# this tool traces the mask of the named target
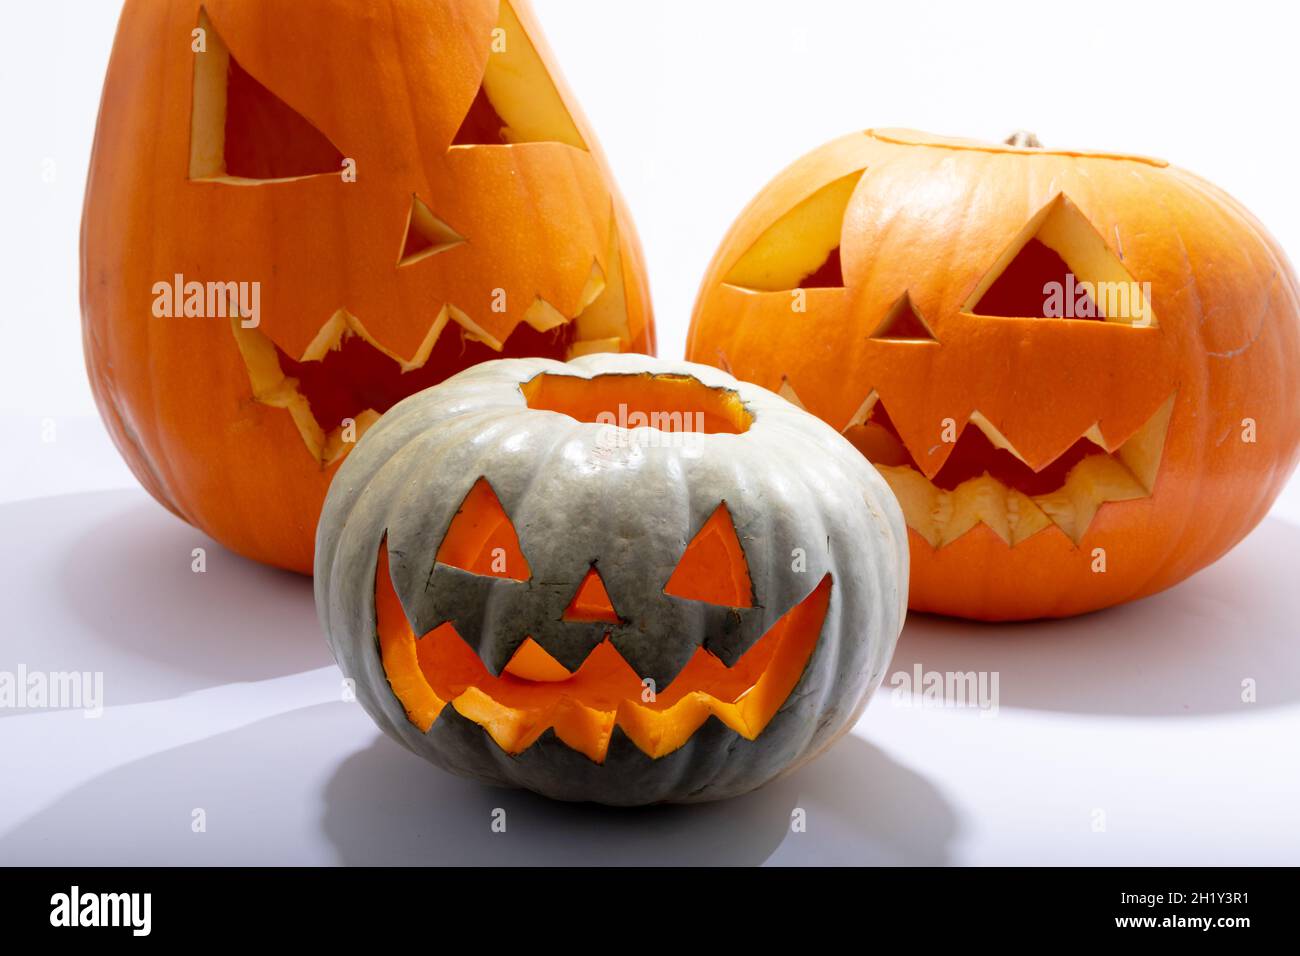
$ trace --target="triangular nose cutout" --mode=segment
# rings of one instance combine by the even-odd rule
[[[417,196],[413,195],[402,252],[398,262],[398,266],[406,266],[465,242],[464,238],[432,212],[429,206]]]
[[[693,538],[664,588],[664,593],[671,596],[736,608],[752,607],[752,585],[745,556],[726,505],[722,502]]]
[[[601,577],[593,564],[588,571],[562,616],[563,621],[580,622],[603,622],[613,624],[620,624],[620,619],[613,606]]]
[[[879,340],[922,341],[936,341],[935,337],[913,304],[908,293],[904,294],[891,308],[884,319],[870,337]]]
[[[189,175],[191,179],[234,179],[256,181],[279,181],[329,173],[341,174],[344,156],[325,135],[306,118],[242,68],[211,23],[204,8],[200,9],[198,26],[203,32],[204,51],[195,52]]]
[[[1096,320],[1138,326],[1156,325],[1145,286],[1136,282],[1102,236],[1063,192],[1039,211],[1001,255],[967,300],[966,310],[977,315],[1022,318],[1054,318]]]

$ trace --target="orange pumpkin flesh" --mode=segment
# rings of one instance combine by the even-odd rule
[[[625,428],[650,425],[664,432],[726,433],[739,434],[749,427],[752,418],[734,393],[701,388],[695,380],[679,375],[609,375],[588,382],[569,376],[542,373],[520,387],[528,408],[556,411],[583,422],[604,423]]]
[[[664,588],[664,593],[692,600],[702,600],[735,608],[752,607],[752,584],[739,542],[731,530],[733,523],[724,501],[714,512],[691,542]]]
[[[578,622],[601,622],[615,624],[619,623],[620,619],[610,600],[608,593],[594,565],[587,573],[570,603],[562,615],[562,620]],[[537,646],[538,651],[543,650]]]
[[[474,363],[504,356],[566,357],[597,351],[653,351],[654,341],[640,250],[604,160],[558,75],[526,1],[395,0],[378,19],[350,1],[129,0],[124,9],[106,82],[87,190],[82,242],[83,310],[87,366],[101,412],[122,453],[150,493],[177,514],[244,555],[309,572],[315,524],[329,481],[356,439],[393,403]],[[184,282],[258,284],[261,321],[252,329],[205,307],[206,317],[154,317],[156,284]],[[206,51],[191,51],[194,30],[204,30]],[[355,163],[355,181],[345,181],[343,162]],[[494,29],[507,43],[493,53]]]
[[[688,356],[777,390],[841,430],[883,473],[904,505],[912,551],[911,607],[990,620],[1062,615],[1103,607],[1165,588],[1220,556],[1260,520],[1295,464],[1300,443],[1300,298],[1291,264],[1253,217],[1215,187],[1159,161],[1126,156],[1001,146],[889,130],[844,137],[802,159],[779,177],[743,213],[719,250],[702,285],[688,341]],[[1063,280],[1065,271],[1102,289],[1147,282],[1151,295],[1116,304],[1083,288],[1075,318],[1046,317],[1044,283]]]
[[[504,577],[516,580],[527,580],[531,572],[519,545],[517,534],[489,483],[481,477],[472,487],[453,520],[436,554],[436,561],[481,575]]]

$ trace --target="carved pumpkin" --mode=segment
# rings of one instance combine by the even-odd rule
[[[911,534],[912,608],[987,619],[1068,615],[1110,605],[1165,589],[1225,553],[1261,519],[1295,464],[1300,443],[1300,328],[1296,277],[1286,257],[1256,219],[1220,190],[1184,171],[1153,159],[961,140],[884,129],[837,139],[788,168],[750,204],[727,235],[703,282],[689,335],[688,359],[712,363],[784,394],[843,432],[879,467],[902,503]]]
[[[311,570],[313,533],[328,482],[356,438],[398,400],[477,362],[505,355],[569,356],[594,351],[653,350],[650,313],[638,242],[596,144],[558,76],[524,0],[396,0],[377,6],[345,0],[127,0],[109,67],[89,177],[83,226],[82,293],[87,366],[102,414],[121,451],[145,487],[175,513],[244,555],[300,571]]]
[[[710,800],[745,792],[810,759],[851,726],[882,677],[906,614],[906,537],[899,507],[875,470],[835,431],[776,396],[708,367],[630,355],[592,355],[566,364],[538,358],[484,363],[399,404],[368,432],[340,469],[322,513],[316,552],[316,602],[334,654],[368,712],[389,735],[448,771],[497,784],[523,786],[551,797],[619,804]]]

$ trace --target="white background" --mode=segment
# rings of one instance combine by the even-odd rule
[[[237,560],[171,518],[139,491],[99,426],[81,362],[77,247],[82,192],[101,84],[119,9],[111,0],[6,3],[0,39],[0,268],[4,294],[0,356],[0,592],[9,617],[0,644],[0,667],[104,669],[110,709],[96,722],[74,713],[0,714],[0,862],[631,860],[939,862],[1300,862],[1300,660],[1294,568],[1300,553],[1300,486],[1294,481],[1268,520],[1230,557],[1163,596],[1062,624],[995,628],[913,617],[901,642],[895,668],[1000,671],[1000,714],[907,709],[880,694],[851,738],[802,774],[722,808],[665,810],[629,817],[487,790],[439,774],[380,738],[358,708],[338,702],[338,679],[314,624],[308,583]],[[1153,154],[1190,168],[1242,199],[1295,255],[1300,246],[1299,129],[1291,102],[1299,81],[1291,8],[1279,2],[1008,4],[723,0],[536,0],[543,27],[628,199],[647,253],[662,355],[680,356],[695,290],[715,246],[744,203],[785,164],[831,137],[869,126],[899,125],[988,139],[1031,128],[1045,144]],[[486,816],[498,804],[514,813],[516,840],[492,840]],[[209,574],[189,574],[189,551],[209,545]],[[808,834],[786,833],[794,805],[809,810]],[[209,810],[209,833],[190,832],[192,808]],[[1240,703],[1241,679],[1259,681],[1258,703]]]

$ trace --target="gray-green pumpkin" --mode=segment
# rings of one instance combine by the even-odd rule
[[[315,571],[316,606],[336,659],[368,713],[392,737],[444,769],[489,783],[524,787],[551,797],[623,805],[720,799],[749,791],[811,759],[852,726],[883,676],[905,617],[908,561],[906,531],[898,504],[873,467],[833,429],[780,397],[709,367],[636,355],[591,355],[566,364],[540,358],[483,363],[400,403],[367,432],[334,478],[318,528]]]

